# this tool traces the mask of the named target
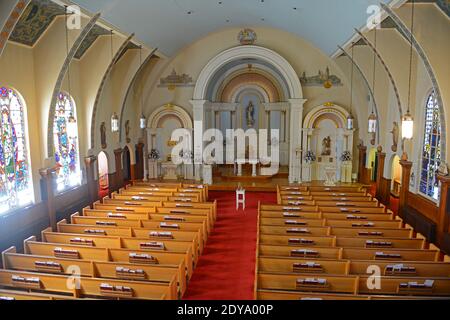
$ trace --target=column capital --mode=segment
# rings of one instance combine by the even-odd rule
[[[202,110],[209,101],[207,100],[190,100],[190,102],[194,109],[198,108],[202,108]]]
[[[289,99],[290,107],[293,108],[302,108],[304,105],[308,100],[306,99]]]

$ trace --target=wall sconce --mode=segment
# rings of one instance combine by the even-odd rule
[[[119,118],[116,113],[114,113],[111,118],[111,131],[114,133],[119,132]]]

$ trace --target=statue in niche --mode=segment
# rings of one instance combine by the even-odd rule
[[[107,148],[106,135],[106,123],[104,122],[102,122],[100,127],[101,145],[102,148],[105,149]]]
[[[125,128],[126,138],[126,142],[129,143],[131,142],[131,140],[129,136],[130,132],[130,122],[128,119],[125,123]]]
[[[255,124],[254,113],[255,112],[253,103],[251,100],[248,106],[247,105],[246,112],[247,124],[248,128],[253,128]]]
[[[399,126],[397,122],[394,122],[393,125],[393,130],[391,131],[393,138],[393,144],[391,148],[391,149],[393,152],[397,152],[398,148],[399,129]]]
[[[324,138],[322,142],[322,156],[331,156],[331,139],[329,135],[328,137]]]

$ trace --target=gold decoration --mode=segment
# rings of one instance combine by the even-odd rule
[[[178,143],[179,142],[175,141],[169,140],[167,143],[168,147],[175,147]]]
[[[324,103],[324,106],[327,107],[334,107],[335,105],[335,104],[331,102],[328,102]]]

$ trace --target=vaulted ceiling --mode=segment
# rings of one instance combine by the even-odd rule
[[[378,4],[380,0],[228,0],[78,0],[73,0],[77,4],[91,12],[100,12],[103,18],[128,33],[136,32],[136,37],[151,47],[158,47],[160,51],[170,56],[174,54],[183,47],[210,33],[228,27],[262,26],[279,28],[294,33],[312,43],[327,54],[332,54],[338,46],[348,40],[354,32],[354,28],[364,26],[371,13],[367,13],[368,6]],[[391,0],[381,0],[386,4]]]

